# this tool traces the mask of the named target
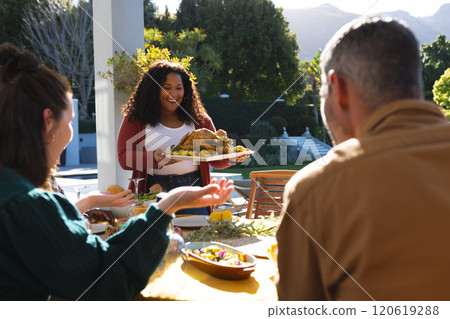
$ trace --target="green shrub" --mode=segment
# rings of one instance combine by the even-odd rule
[[[314,135],[316,124],[314,117],[306,115],[302,115],[296,119],[296,125],[300,136],[304,133],[305,133],[307,127],[308,127],[312,135],[313,133]]]
[[[444,109],[444,112],[447,118],[447,120],[448,118],[450,122],[450,110],[446,109]]]
[[[434,96],[433,98],[435,103],[441,106],[446,109],[450,109],[450,68],[448,68],[440,78],[439,80],[435,82],[434,86],[432,91]]]
[[[248,147],[250,142],[251,145],[256,146],[259,140],[265,140],[264,144],[257,150],[258,154],[260,155],[267,165],[260,165],[252,156],[250,163],[246,165],[242,165],[242,167],[252,167],[275,166],[280,166],[280,146],[276,145],[270,145],[270,141],[274,136],[262,136],[260,137],[251,137],[247,138],[239,139],[234,140],[236,145],[242,145]],[[288,163],[295,164],[295,159],[293,160],[288,160]],[[243,139],[247,142],[244,143]],[[236,164],[239,166],[240,164]]]
[[[298,135],[296,127],[295,119],[306,113],[305,107],[299,105],[289,106],[284,102],[266,102],[240,101],[215,97],[210,97],[202,99],[206,109],[213,121],[216,128],[220,128],[226,130],[230,136],[237,136],[250,135],[252,125],[256,120],[255,124],[261,121],[269,121],[272,117],[277,116],[283,117],[287,122],[286,128],[289,135]],[[276,135],[270,136],[275,137]]]
[[[94,120],[79,119],[79,133],[84,134],[92,133],[96,133],[96,121]]]
[[[275,129],[269,122],[260,120],[253,125],[252,131],[252,135],[255,136],[265,136],[278,137],[277,133]]]
[[[275,116],[271,118],[269,122],[275,129],[278,135],[276,136],[281,136],[284,132],[284,128],[288,126],[288,124],[284,117],[279,116]]]

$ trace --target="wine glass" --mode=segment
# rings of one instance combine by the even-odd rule
[[[140,181],[144,180],[144,178],[130,178],[129,180],[133,182],[134,186],[134,197],[136,201],[136,203],[131,204],[128,211],[128,217],[130,218],[134,216],[134,208],[137,206],[142,206],[143,204],[143,202],[139,195],[138,190],[138,185]]]
[[[182,251],[185,247],[185,243],[183,238],[174,230],[174,225],[173,220],[169,226],[168,231],[170,234],[170,240],[168,248],[163,260],[159,266],[157,270],[161,271],[163,273],[174,263],[176,262],[178,258],[182,256]]]
[[[145,179],[146,178],[129,178],[129,180],[133,182],[134,188],[135,199],[139,204],[140,200],[138,190],[138,186],[139,182]]]
[[[158,278],[165,274],[165,273],[172,278],[176,277],[177,284],[169,287],[164,287],[166,295],[172,297],[176,296],[182,292],[184,288],[185,275],[184,272],[181,272],[176,269],[177,265],[181,262],[181,266],[183,270],[184,264],[182,258],[183,250],[185,247],[185,243],[183,238],[176,232],[175,233],[173,222],[169,226],[168,231],[170,234],[170,240],[168,248],[164,257],[162,261],[157,268],[151,277],[149,282],[158,284]]]
[[[169,246],[163,261],[163,266],[167,268],[169,266],[173,263],[180,257],[181,257],[185,248],[185,242],[183,238],[179,233],[175,231],[174,226],[174,222],[172,221],[169,226],[170,239]]]
[[[81,196],[81,191],[86,188],[88,187],[85,185],[77,185],[79,186],[74,186],[73,188],[76,193],[77,199],[77,201],[80,200]]]

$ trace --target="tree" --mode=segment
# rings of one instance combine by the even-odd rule
[[[206,31],[207,37],[202,45],[209,45],[221,58],[223,62],[223,68],[218,72],[213,84],[216,85],[214,94],[227,93],[234,99],[265,100],[273,100],[282,96],[289,104],[293,104],[302,94],[302,89],[299,81],[298,58],[298,47],[295,37],[288,29],[288,24],[284,18],[281,9],[276,9],[271,1],[263,0],[182,0],[177,15],[177,25],[192,30],[195,26]]]
[[[321,50],[319,49],[312,61],[306,62],[307,71],[310,76],[312,93],[313,104],[314,112],[314,117],[316,122],[316,126],[320,125],[319,124],[319,118],[318,105],[320,105],[320,100],[317,88],[318,86],[320,87],[321,80],[321,76],[320,61]]]
[[[181,31],[181,30],[190,28],[193,25],[193,21],[196,21],[196,16],[197,6],[196,4],[197,0],[183,0],[180,4],[178,9],[177,10],[175,26],[177,31]]]
[[[443,34],[437,37],[435,41],[429,44],[425,44],[421,45],[421,57],[423,68],[423,84],[425,93],[425,97],[428,101],[433,99],[433,92],[432,92],[434,83],[439,79],[446,69],[450,67],[450,41],[446,40],[446,36]]]
[[[330,139],[324,126],[323,120],[319,115],[319,108],[320,102],[319,91],[321,84],[321,77],[320,60],[321,50],[319,49],[312,61],[301,61],[301,70],[302,74],[307,72],[309,76],[305,78],[305,87],[306,85],[304,100],[307,106],[312,106],[315,123],[315,125],[311,127],[310,123],[306,126],[309,126],[313,135],[317,138],[321,138],[325,142],[329,141]],[[312,99],[312,104],[308,103]]]
[[[26,7],[31,0],[2,0],[0,6],[0,44],[4,42],[8,42],[17,46],[22,47],[24,43],[24,38],[22,32],[23,7]]]
[[[448,68],[438,81],[435,82],[433,89],[434,101],[439,105],[445,108],[446,109],[450,109],[450,68]]]
[[[79,110],[80,118],[88,118],[87,107],[92,91],[94,75],[93,57],[94,59],[93,41],[92,8],[91,1],[80,0],[77,6],[73,6],[71,0],[36,0],[27,7],[24,19],[24,34],[37,55],[52,67],[65,76],[76,86],[76,92],[79,99]]]
[[[155,21],[156,27],[160,30],[164,32],[169,32],[175,29],[175,17],[172,15],[170,13],[167,6],[166,6],[164,14],[160,14],[156,15]]]
[[[179,63],[189,71],[191,58],[193,57],[185,57],[181,59],[172,56],[168,49],[161,49],[152,45],[145,50],[138,49],[136,54],[130,54],[125,51],[121,52],[115,52],[115,55],[106,62],[112,68],[105,72],[100,72],[99,76],[112,82],[117,90],[125,93],[129,95],[133,92],[136,85],[144,73],[149,67],[153,63],[159,60],[166,60]],[[190,75],[192,80],[195,81],[195,76],[191,73]]]
[[[150,0],[143,0],[144,4],[144,27],[147,28],[152,28],[156,27],[156,21],[155,16],[157,8],[155,4]]]

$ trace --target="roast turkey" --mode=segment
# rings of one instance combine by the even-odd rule
[[[208,150],[214,150],[221,154],[231,153],[234,152],[233,146],[233,142],[227,136],[227,132],[221,129],[215,132],[205,128],[202,128],[186,134],[180,141],[177,146],[183,150],[193,151],[195,148],[195,151],[199,151],[203,149]]]

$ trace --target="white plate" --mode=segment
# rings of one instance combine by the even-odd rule
[[[186,216],[176,217],[174,221],[174,226],[175,226],[183,228],[198,228],[209,225],[208,221],[205,219],[205,215],[196,215],[192,216]]]
[[[216,155],[207,157],[195,156],[170,155],[166,155],[166,158],[171,159],[183,161],[187,161],[187,160],[199,162],[208,162],[226,159],[231,159],[241,155],[249,155],[254,153],[254,151],[250,150],[249,151],[245,151],[236,153],[232,153]]]
[[[96,224],[91,224],[92,233],[94,234],[99,233],[104,233],[107,226],[107,224],[105,223],[94,223]]]
[[[110,210],[111,210],[115,218],[124,218],[129,217],[129,210],[131,206],[132,205],[127,205],[129,206],[119,207],[114,207],[106,208]]]

